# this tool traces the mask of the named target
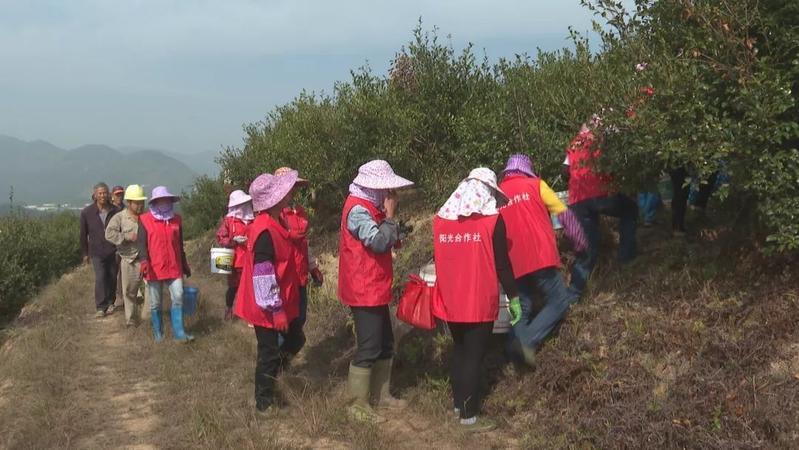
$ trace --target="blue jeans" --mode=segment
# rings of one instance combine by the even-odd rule
[[[638,194],[638,206],[643,216],[644,222],[650,224],[654,222],[656,214],[661,205],[661,198],[659,193],[655,192],[643,192]]]
[[[172,307],[182,308],[183,300],[183,281],[181,277],[177,279],[154,281],[148,281],[147,286],[149,297],[149,304],[151,312],[155,312],[161,309],[163,287],[167,286],[170,294]]]
[[[636,225],[638,213],[638,206],[635,201],[623,194],[588,199],[577,203],[571,206],[581,223],[588,242],[588,249],[578,256],[572,268],[571,289],[579,295],[585,289],[589,277],[594,268],[598,258],[600,241],[600,214],[619,218],[619,225],[620,243],[618,253],[618,258],[621,263],[631,262],[636,256]]]
[[[567,288],[560,272],[557,268],[545,268],[524,276],[516,280],[522,310],[521,319],[513,328],[513,334],[524,346],[535,347],[546,338],[565,315],[572,303],[576,301],[577,296]]]

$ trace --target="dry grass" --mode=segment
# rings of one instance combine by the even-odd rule
[[[447,373],[449,342],[447,335],[397,327],[398,354],[394,373],[396,392],[412,402],[409,411],[390,415],[385,427],[357,424],[347,419],[344,385],[353,342],[348,312],[335,301],[335,236],[323,235],[316,242],[327,278],[325,286],[311,292],[307,345],[279,382],[285,406],[269,418],[255,416],[252,397],[255,342],[252,330],[240,323],[222,322],[225,278],[210,275],[206,262],[208,236],[189,245],[195,276],[188,282],[201,288],[203,300],[190,329],[199,338],[191,345],[153,344],[148,325],[126,331],[120,314],[101,321],[92,318],[91,271],[83,267],[47,288],[28,306],[12,328],[0,352],[0,448],[542,448],[796,448],[799,443],[799,327],[799,280],[788,259],[768,262],[741,249],[741,241],[724,233],[703,233],[714,239],[686,243],[668,239],[657,229],[642,236],[642,259],[632,268],[617,268],[610,257],[602,262],[588,297],[574,308],[557,335],[543,346],[536,371],[522,370],[505,364],[498,337],[487,365],[485,412],[500,419],[501,430],[475,439],[459,432],[453,423]],[[416,221],[417,232],[398,256],[398,280],[429,259],[430,221]]]

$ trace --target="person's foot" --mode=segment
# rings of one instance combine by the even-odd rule
[[[232,320],[233,318],[233,313],[232,308],[226,308],[224,316],[224,320],[227,321]]]
[[[126,322],[126,327],[129,328],[134,326],[135,325],[133,321],[131,320],[127,321]]]
[[[493,420],[483,417],[476,416],[470,419],[460,419],[460,425],[461,429],[467,432],[472,433],[481,433],[491,431],[497,428],[497,424]]]
[[[686,236],[686,231],[682,230],[673,230],[672,232],[672,236],[676,238],[682,238]]]
[[[356,421],[370,423],[374,424],[378,424],[386,422],[386,419],[380,415],[370,407],[366,407],[357,403],[355,403],[349,407],[349,412],[352,418],[356,420]]]
[[[116,308],[115,305],[111,304],[113,305],[109,305],[105,312],[106,315],[110,315],[113,314]]]
[[[105,311],[101,310],[97,310],[95,314],[95,318],[101,319],[99,318],[104,318],[106,314]]]

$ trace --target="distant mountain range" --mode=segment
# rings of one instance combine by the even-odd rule
[[[128,147],[117,149],[103,145],[86,145],[70,150],[62,149],[42,140],[24,141],[12,137],[0,135],[0,203],[5,203],[12,185],[16,204],[64,203],[78,206],[89,202],[92,186],[99,181],[105,181],[109,186],[138,183],[144,185],[146,190],[160,184],[166,185],[174,192],[179,192],[190,187],[197,176],[204,174],[215,176],[219,170],[214,161],[216,154],[211,151],[192,155],[166,151]]]

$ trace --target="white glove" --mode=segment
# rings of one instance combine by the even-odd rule
[[[239,244],[243,244],[247,242],[248,239],[247,236],[242,235],[238,236],[235,236],[232,240]]]

